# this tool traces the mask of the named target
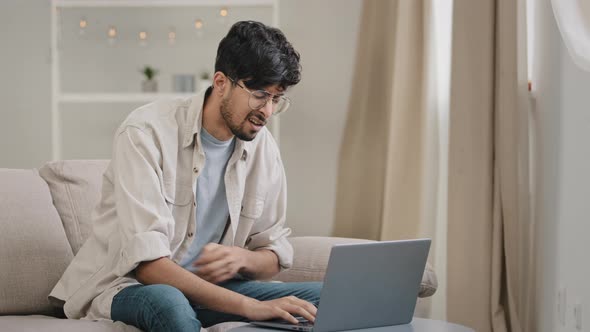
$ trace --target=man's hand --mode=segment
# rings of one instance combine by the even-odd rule
[[[248,254],[248,250],[238,247],[233,247],[225,246],[213,243],[209,243],[203,247],[199,257],[192,265],[198,268],[196,274],[203,279],[215,284],[217,284],[232,278],[245,266]]]
[[[299,321],[293,316],[300,316],[314,323],[317,309],[313,304],[293,296],[289,296],[273,300],[265,301],[259,301],[254,299],[249,303],[246,304],[244,308],[245,317],[251,320],[258,321],[274,319],[283,319],[295,324]]]

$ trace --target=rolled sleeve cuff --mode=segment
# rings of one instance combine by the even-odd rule
[[[280,270],[281,272],[288,269],[292,267],[293,263],[293,254],[294,254],[292,246],[286,238],[281,238],[267,245],[255,248],[252,250],[264,250],[264,249],[273,251],[277,255],[279,262]]]
[[[136,268],[141,262],[154,260],[163,257],[170,257],[171,253],[169,244],[169,240],[165,234],[155,231],[149,231],[135,234],[121,249],[121,257],[115,269],[116,275],[120,277],[124,276]]]

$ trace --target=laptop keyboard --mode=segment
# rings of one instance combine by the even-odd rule
[[[294,317],[300,322],[295,325],[301,326],[313,326],[313,322],[310,321],[302,317]],[[274,322],[284,324],[294,325],[296,324],[294,324],[289,321],[283,320],[282,319],[280,320],[272,321]]]
[[[298,325],[305,326],[313,326],[313,323],[310,321],[302,317],[297,317],[295,318],[299,321]]]

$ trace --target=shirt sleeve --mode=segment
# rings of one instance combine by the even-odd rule
[[[281,271],[290,268],[293,263],[293,248],[287,238],[291,233],[291,229],[285,227],[287,198],[287,189],[286,178],[283,165],[278,157],[275,169],[265,201],[263,211],[255,226],[252,229],[247,247],[249,250],[258,250],[267,249],[273,251],[278,257]]]
[[[135,127],[126,127],[116,136],[113,148],[113,181],[116,204],[116,210],[121,240],[120,258],[114,270],[118,276],[123,276],[132,271],[143,261],[148,261],[171,256],[169,234],[174,224],[174,220],[163,195],[161,181],[162,172],[159,164],[160,152],[151,136],[140,129]]]

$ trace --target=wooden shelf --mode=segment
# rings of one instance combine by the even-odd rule
[[[161,98],[187,98],[192,96],[196,93],[85,93],[81,94],[62,94],[58,96],[58,102],[63,103],[130,103],[143,102],[148,103]]]

